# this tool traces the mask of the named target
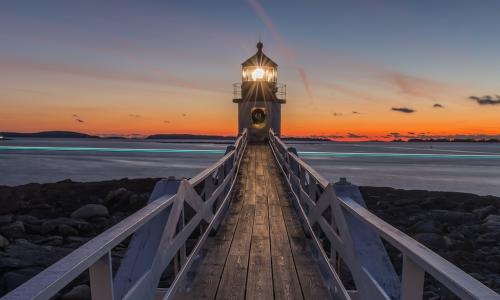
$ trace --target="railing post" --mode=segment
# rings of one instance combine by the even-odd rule
[[[94,263],[89,269],[90,284],[91,290],[91,295],[93,300],[109,300],[113,299],[113,284],[111,252],[107,252],[107,253]]]
[[[421,300],[423,297],[423,293],[425,273],[423,269],[416,264],[406,255],[404,255],[403,258],[402,282],[401,293],[401,300]]]

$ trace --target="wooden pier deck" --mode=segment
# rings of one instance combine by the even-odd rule
[[[328,291],[324,285],[317,266],[313,260],[307,245],[308,242],[287,194],[278,169],[268,144],[248,145],[239,174],[234,198],[229,211],[216,235],[208,238],[205,246],[206,256],[198,267],[196,276],[189,290],[180,292],[175,296],[178,299],[329,299]]]

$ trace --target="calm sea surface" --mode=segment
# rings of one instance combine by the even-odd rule
[[[93,181],[124,178],[161,177],[192,177],[206,167],[220,159],[227,145],[220,141],[166,143],[158,140],[109,140],[87,139],[43,139],[19,138],[14,140],[0,141],[0,185],[16,185],[34,182],[53,182],[69,178],[76,181]],[[500,196],[500,157],[500,144],[439,143],[298,143],[290,145],[305,153],[300,155],[328,180],[337,181],[341,176],[358,185],[387,186],[408,189],[420,189],[467,192],[483,195],[493,195]],[[15,147],[31,147],[27,149],[5,150],[4,146]],[[433,154],[414,157],[413,154]]]

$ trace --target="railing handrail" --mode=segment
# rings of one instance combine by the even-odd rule
[[[500,295],[496,293],[480,282],[439,255],[396,228],[392,226],[378,217],[352,199],[347,197],[336,197],[341,206],[357,219],[367,225],[381,237],[405,255],[409,257],[412,261],[462,299],[500,299]],[[329,181],[324,178],[298,156],[290,150],[290,148],[271,130],[269,135],[271,147],[276,151],[280,151],[286,155],[287,159],[291,159],[303,169],[307,171],[312,178],[308,178],[310,182],[316,181],[324,190],[330,185]],[[276,160],[284,172],[288,166],[283,166],[279,159]],[[277,149],[277,145],[282,149]]]
[[[177,193],[173,195],[164,195],[159,197],[123,220],[92,239],[38,274],[2,298],[6,300],[23,299],[47,299],[55,294],[73,280],[86,270],[90,268],[115,247],[127,238],[138,231],[144,225],[173,205],[179,198]],[[190,185],[195,186],[202,182],[221,168],[225,163],[234,158],[234,164],[231,170],[232,175],[238,170],[247,141],[247,132],[245,129],[235,142],[235,147],[226,154],[219,160],[188,181]],[[229,184],[231,191],[236,179],[236,175]]]

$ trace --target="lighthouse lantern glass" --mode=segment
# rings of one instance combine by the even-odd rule
[[[276,69],[272,67],[260,66],[247,66],[249,67],[244,67],[242,71],[242,77],[243,81],[259,81],[272,82],[276,82],[277,76],[277,70]]]

